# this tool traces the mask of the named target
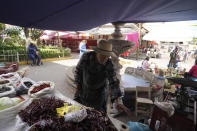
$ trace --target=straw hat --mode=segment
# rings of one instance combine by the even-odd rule
[[[103,55],[115,57],[118,57],[116,55],[112,50],[112,42],[111,42],[107,40],[100,40],[97,45],[98,46],[90,46],[90,48],[94,50],[94,51]]]

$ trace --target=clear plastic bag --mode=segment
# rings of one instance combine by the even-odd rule
[[[167,112],[167,113],[169,117],[173,115],[175,111],[175,109],[172,104],[173,103],[165,102],[155,102],[154,104],[161,109],[166,112]]]
[[[74,122],[80,122],[84,119],[86,118],[87,114],[87,113],[86,109],[80,109],[82,110],[77,110],[72,112],[65,115],[64,116],[66,123],[67,121]]]

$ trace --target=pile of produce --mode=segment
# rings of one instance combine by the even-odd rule
[[[173,82],[169,81],[167,80],[169,79],[165,79],[165,83],[164,88],[167,89],[175,88],[175,84]]]
[[[2,76],[2,77],[7,79],[13,77],[15,75],[9,74],[11,75],[6,75]]]
[[[0,80],[0,85],[3,85],[9,83],[9,81],[7,80]]]
[[[29,88],[33,85],[33,83],[29,81],[25,81],[27,82],[24,82],[24,85]]]
[[[37,92],[45,88],[47,88],[51,86],[48,84],[42,84],[42,85],[35,87],[30,93],[32,94]]]
[[[31,126],[30,130],[44,131],[63,130],[83,131],[88,131],[86,130],[93,131],[117,131],[113,125],[107,117],[103,114],[95,110],[91,109],[87,109],[87,115],[85,119],[84,119],[80,122],[65,122],[65,120],[64,116],[58,116],[56,109],[64,106],[65,102],[59,99],[54,98],[56,97],[52,97],[50,98],[43,98],[34,100],[26,109],[20,111],[19,114],[20,118],[30,126]]]
[[[17,87],[16,90],[16,94],[19,95],[27,94],[27,93],[30,88],[31,87],[32,87],[35,82],[28,78],[22,78],[21,80],[17,82],[16,87]]]
[[[5,86],[4,86],[0,88],[0,93],[7,92],[5,91],[10,91],[11,89]]]

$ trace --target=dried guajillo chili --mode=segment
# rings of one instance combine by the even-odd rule
[[[35,87],[30,93],[32,94],[37,92],[45,88],[47,88],[51,86],[48,84],[42,84],[42,85]]]
[[[64,101],[63,101],[59,99],[55,99],[55,97],[52,97],[48,98],[43,98],[34,100],[32,103],[23,110],[22,109],[19,113],[20,118],[21,117],[23,121],[29,123],[27,124],[31,125],[41,120],[45,119],[49,119],[54,117],[57,116],[56,108],[58,108],[64,106]]]
[[[80,122],[76,123],[77,122],[65,122],[65,121],[64,117],[60,117],[57,115],[56,108],[62,107],[63,106],[65,102],[61,100],[52,97],[50,98],[43,98],[36,100],[35,100],[25,109],[19,112],[19,116],[21,117],[23,121],[28,123],[29,126],[32,126],[30,130],[31,131],[46,131],[63,130],[68,131],[66,130],[79,131],[88,131],[86,130],[93,131],[117,131],[117,130],[111,122],[108,117],[104,114],[93,109],[87,109],[87,114],[88,114],[86,118]]]

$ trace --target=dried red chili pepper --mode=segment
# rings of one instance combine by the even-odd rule
[[[35,100],[25,109],[19,112],[19,116],[21,117],[23,121],[28,123],[28,124],[33,127],[29,130],[32,131],[36,131],[34,130],[43,131],[52,131],[56,130],[63,131],[63,130],[68,131],[95,131],[117,131],[117,130],[111,122],[108,117],[104,114],[95,110],[91,109],[87,109],[87,117],[82,121],[78,123],[72,122],[66,122],[64,121],[64,117],[60,117],[57,115],[56,108],[60,107],[64,105],[64,101],[56,99],[53,97],[49,98],[43,98],[36,100]]]
[[[48,84],[42,84],[42,85],[35,87],[30,93],[32,94],[37,92],[45,88],[47,88],[51,86]]]

